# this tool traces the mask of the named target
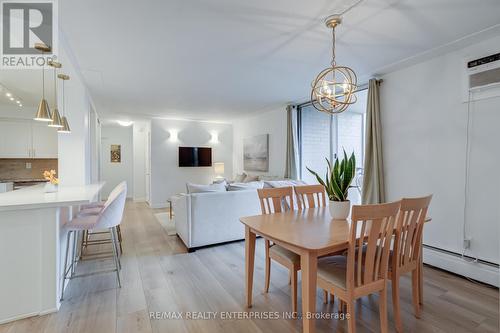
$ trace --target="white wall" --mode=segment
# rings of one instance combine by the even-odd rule
[[[166,206],[166,200],[172,195],[186,191],[186,182],[190,182],[202,184],[208,184],[212,182],[215,176],[213,167],[178,167],[178,146],[199,146],[212,147],[212,162],[225,162],[225,176],[230,178],[233,173],[233,163],[232,159],[233,145],[233,128],[231,124],[178,120],[154,119],[151,122],[151,205],[156,208]],[[213,141],[216,136],[218,141]]]
[[[90,149],[89,126],[89,113],[92,103],[91,97],[88,93],[85,85],[81,78],[76,61],[67,47],[64,39],[60,39],[59,48],[59,57],[58,61],[63,65],[61,72],[70,76],[70,80],[65,82],[65,110],[71,130],[71,134],[59,134],[58,145],[58,161],[59,177],[62,185],[82,185],[90,182],[91,172],[91,166],[89,165],[91,149]],[[62,84],[58,85],[58,103],[62,113]]]
[[[457,253],[462,253],[464,206],[466,126],[467,104],[463,103],[463,82],[464,59],[499,52],[500,36],[495,38],[421,63],[383,76],[384,81],[381,87],[381,102],[385,173],[388,201],[405,196],[418,196],[434,193],[429,214],[434,220],[425,227],[424,243],[433,246]],[[471,132],[471,167],[467,222],[467,235],[472,237],[471,249],[466,254],[495,263],[499,263],[498,236],[499,214],[498,210],[500,181],[497,170],[500,160],[497,147],[500,137],[496,128],[500,122],[500,97],[473,103],[471,110],[472,123]],[[474,274],[476,267],[471,263],[461,274]],[[443,260],[435,263],[445,265]]]
[[[150,131],[150,121],[134,121],[133,126],[133,178],[134,190],[133,197],[134,201],[146,201],[148,196],[146,183],[147,181],[147,160],[149,157],[147,153],[147,146],[148,134]]]
[[[264,174],[274,176],[284,176],[286,156],[286,135],[287,131],[286,127],[287,119],[286,107],[284,105],[282,108],[236,120],[233,122],[234,130],[234,150],[233,154],[234,166],[234,174],[239,174],[243,172],[243,139],[250,137],[263,134],[269,134],[269,172],[262,173],[262,172],[249,171],[248,174]]]
[[[101,179],[106,182],[101,194],[103,198],[107,198],[110,192],[122,181],[126,181],[128,190],[127,195],[129,198],[133,197],[134,191],[134,166],[133,143],[133,127],[131,126],[126,127],[120,126],[102,126],[101,131]],[[110,154],[110,146],[116,144],[121,145],[121,163],[111,163]]]

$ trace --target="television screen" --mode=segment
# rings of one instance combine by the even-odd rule
[[[179,147],[179,167],[208,167],[212,166],[212,149],[208,147]]]

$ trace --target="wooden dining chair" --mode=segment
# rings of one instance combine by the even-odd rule
[[[323,185],[318,184],[316,185],[309,185],[297,186],[294,188],[298,201],[298,205],[299,209],[302,209],[316,207],[326,207],[326,196],[325,189]]]
[[[432,198],[432,194],[426,197],[416,198],[403,198],[397,220],[393,250],[391,251],[388,278],[392,284],[392,297],[396,330],[402,332],[402,326],[400,310],[399,281],[400,277],[411,272],[412,276],[412,300],[415,317],[420,318],[420,290],[419,271],[423,229],[429,205]]]
[[[269,240],[265,239],[265,293],[268,293],[270,281],[271,259],[272,259],[289,269],[292,299],[292,310],[295,314],[297,311],[297,273],[300,269],[300,256],[276,244],[272,244]],[[294,206],[293,193],[293,187],[283,187],[281,188],[274,188],[258,189],[258,193],[260,201],[262,214],[267,214],[278,213],[290,210],[292,210]]]
[[[391,203],[375,205],[352,206],[351,222],[347,255],[333,256],[319,259],[317,275],[318,286],[334,294],[347,304],[348,333],[354,333],[356,326],[354,303],[356,299],[379,291],[379,306],[381,330],[384,333],[388,331],[387,316],[387,306],[386,283],[390,249],[395,222],[400,205],[400,201]]]

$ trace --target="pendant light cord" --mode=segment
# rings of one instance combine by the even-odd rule
[[[65,93],[64,88],[65,84],[65,80],[63,78],[62,87],[62,97],[63,95],[62,99],[63,103],[62,104],[62,111],[64,117],[65,115]]]
[[[45,99],[44,90],[45,92],[44,77],[45,62],[44,60],[44,65],[42,67],[42,98]],[[43,56],[43,53],[42,54]]]
[[[56,71],[57,69],[55,66],[54,68],[54,108],[57,108],[57,79],[57,75]]]
[[[335,31],[335,27],[333,27],[332,30],[332,61],[331,63],[332,67],[335,67],[336,63],[335,58],[335,48],[336,38]]]

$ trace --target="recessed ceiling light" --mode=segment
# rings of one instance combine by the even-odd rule
[[[8,97],[11,97],[13,95],[10,93],[6,93],[7,98]]]
[[[18,100],[15,101],[17,102],[15,103],[20,104],[20,101]]]
[[[133,124],[133,121],[122,121],[118,120],[117,123],[122,126],[127,127]]]
[[[15,99],[12,97],[10,97],[10,100],[13,101]]]
[[[19,104],[19,107],[22,107],[22,104]]]

